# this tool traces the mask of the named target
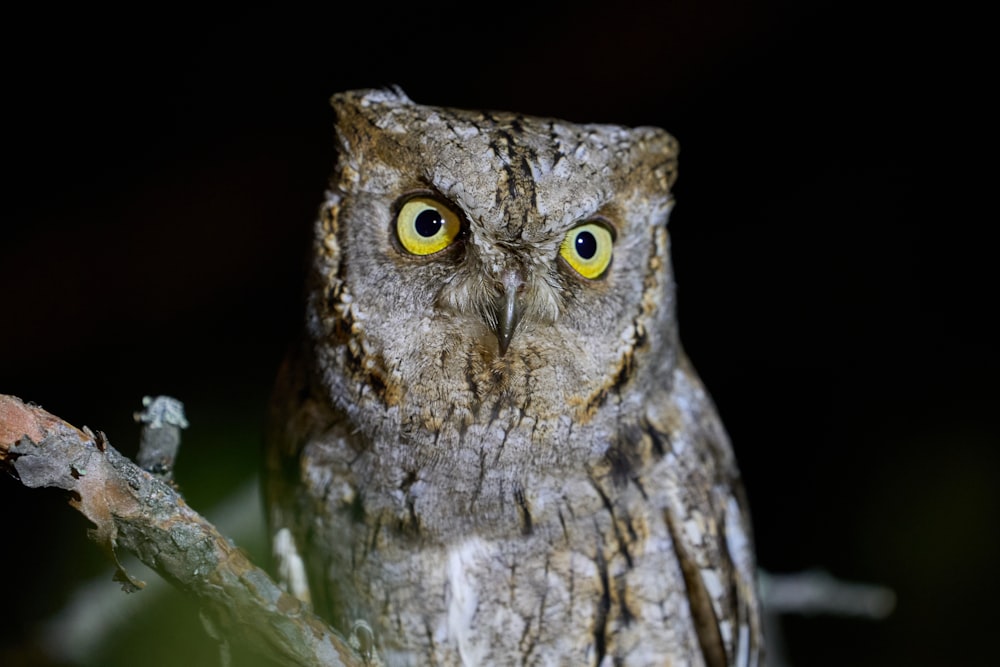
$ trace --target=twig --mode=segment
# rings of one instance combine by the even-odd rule
[[[117,567],[116,577],[129,592],[145,585],[126,574],[117,557],[118,549],[127,549],[180,590],[196,599],[215,624],[229,634],[282,664],[362,666],[364,662],[341,636],[276,584],[206,520],[189,508],[173,488],[141,469],[112,448],[103,434],[76,428],[44,410],[11,396],[0,395],[0,465],[28,488],[57,487],[70,493],[70,505],[85,515],[95,526],[88,534],[106,551]]]
[[[180,430],[188,427],[182,403],[174,398],[163,396],[151,397],[147,396],[143,398],[144,410],[133,414],[134,420],[142,424],[139,447],[136,457],[136,462],[140,467],[163,481],[168,482],[172,481],[173,469],[181,442]]]
[[[817,614],[852,616],[877,620],[887,617],[894,610],[896,599],[895,594],[891,589],[879,585],[846,581],[835,578],[824,570],[809,570],[797,573],[777,575],[761,572],[760,577],[765,609],[771,612],[781,614],[795,613],[808,615]]]
[[[824,570],[815,569],[791,574],[774,574],[762,570],[758,572],[764,619],[768,667],[789,667],[781,617],[788,614],[845,616],[871,620],[880,620],[892,613],[896,602],[895,592],[884,586],[838,580]]]

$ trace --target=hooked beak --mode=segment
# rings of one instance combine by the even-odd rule
[[[500,357],[505,354],[522,315],[522,305],[518,297],[524,290],[525,281],[520,271],[508,269],[501,274],[500,284],[502,292],[494,303],[494,309],[495,325],[494,332],[498,342]]]

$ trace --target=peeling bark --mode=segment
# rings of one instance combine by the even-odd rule
[[[0,395],[0,466],[28,488],[53,487],[69,492],[70,504],[94,524],[88,535],[106,551],[117,567],[116,577],[130,593],[145,585],[124,571],[116,554],[124,549],[133,553],[182,592],[196,599],[215,627],[221,629],[229,639],[241,641],[282,664],[363,666],[364,662],[347,641],[298,600],[283,591],[237,547],[190,507],[172,487],[140,468],[112,448],[102,433],[77,428],[40,408],[12,396]]]

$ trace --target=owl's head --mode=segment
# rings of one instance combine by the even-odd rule
[[[574,124],[511,114],[453,110],[413,104],[401,91],[368,90],[334,96],[339,146],[338,168],[317,229],[315,282],[310,303],[310,328],[333,400],[347,409],[366,399],[397,415],[400,424],[433,430],[445,419],[475,420],[479,414],[506,410],[536,418],[561,414],[584,419],[613,393],[630,383],[652,382],[674,362],[676,342],[666,223],[671,204],[670,187],[676,176],[677,142],[661,129]]]

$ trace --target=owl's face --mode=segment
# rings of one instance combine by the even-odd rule
[[[310,307],[312,335],[329,350],[326,377],[334,401],[350,412],[362,398],[375,402],[403,431],[436,431],[444,420],[473,422],[504,412],[534,420],[563,415],[582,421],[623,384],[641,375],[652,377],[671,354],[675,339],[666,226],[677,153],[675,141],[660,129],[570,124],[528,117],[417,106],[397,92],[363,91],[335,96],[340,160],[330,196],[317,229],[318,282]]]

